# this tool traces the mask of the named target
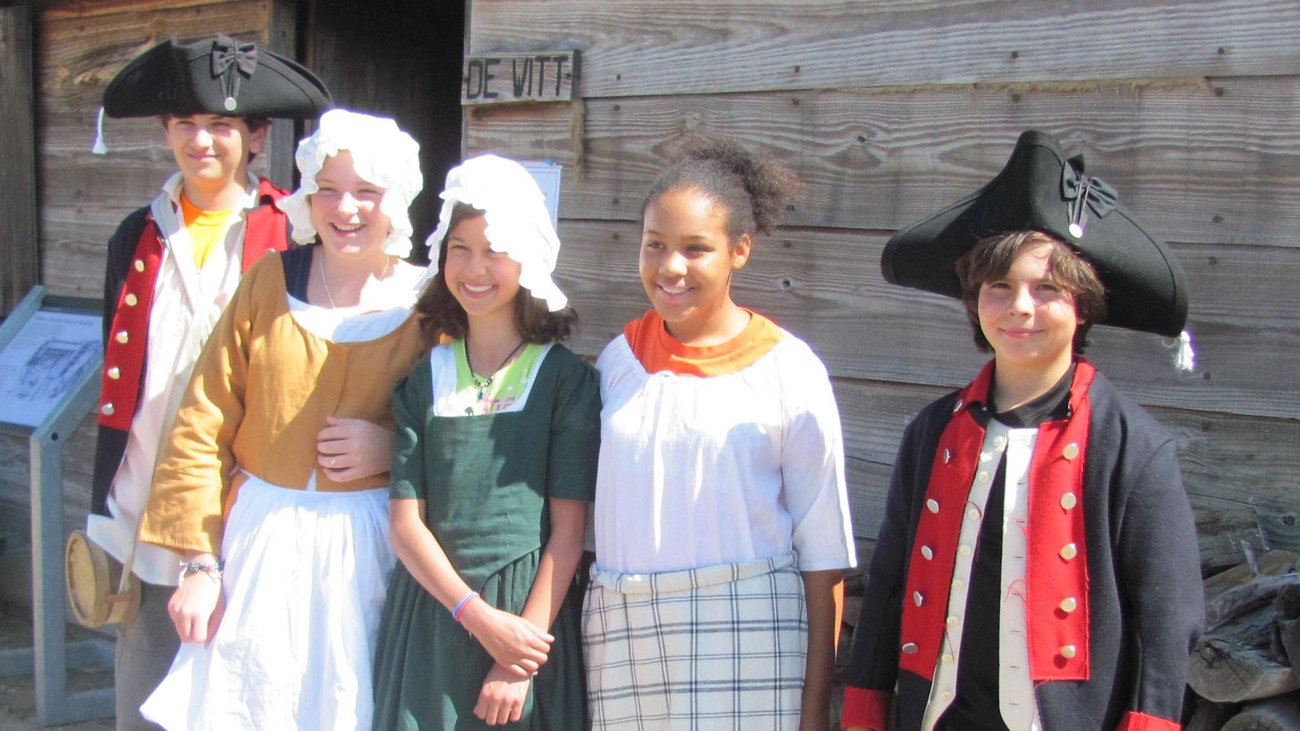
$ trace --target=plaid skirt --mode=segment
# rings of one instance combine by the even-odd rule
[[[658,729],[797,729],[807,649],[807,619],[802,580],[792,555],[770,559],[656,574],[626,574],[592,569],[583,615],[583,637],[593,724],[594,728]]]

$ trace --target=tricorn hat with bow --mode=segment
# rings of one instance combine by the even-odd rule
[[[887,243],[881,259],[882,275],[889,282],[959,298],[962,290],[955,269],[956,260],[983,238],[1001,233],[1036,229],[1067,244],[1092,263],[1106,289],[1107,317],[1103,324],[1175,337],[1184,329],[1188,310],[1187,286],[1182,269],[1165,245],[1145,231],[1117,201],[1119,195],[1103,181],[1085,174],[1082,155],[1067,159],[1058,141],[1042,131],[1024,131],[1003,171],[978,191],[933,216],[897,232]]]
[[[104,112],[112,118],[165,115],[214,114],[245,117],[315,118],[332,106],[332,99],[324,84],[307,69],[271,51],[221,35],[183,46],[173,38],[160,43],[129,62],[107,85],[103,100]]]

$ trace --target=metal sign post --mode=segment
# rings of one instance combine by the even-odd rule
[[[101,315],[91,310],[50,306],[42,286],[35,286],[0,327],[0,432],[29,438],[30,472],[34,647],[0,652],[0,677],[34,673],[37,721],[46,726],[114,715],[113,688],[68,693],[67,667],[113,666],[114,647],[108,639],[68,643],[66,636],[66,601],[64,554],[62,446],[97,403],[102,360]],[[93,348],[87,337],[93,324]],[[22,365],[14,368],[15,356]]]

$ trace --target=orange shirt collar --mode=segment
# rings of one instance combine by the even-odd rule
[[[643,317],[626,324],[624,335],[636,358],[649,373],[664,372],[701,377],[719,376],[737,372],[747,368],[773,349],[784,336],[779,326],[768,318],[749,310],[750,320],[746,327],[732,339],[718,345],[702,347],[687,346],[674,338],[669,334],[661,317],[653,310],[649,310]]]

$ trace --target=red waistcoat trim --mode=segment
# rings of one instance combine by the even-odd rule
[[[136,411],[142,388],[147,349],[148,326],[157,279],[161,265],[164,243],[152,215],[148,215],[125,278],[106,343],[99,409],[99,425],[128,432]],[[286,194],[262,177],[258,187],[259,207],[247,212],[240,273],[246,273],[255,262],[267,253],[287,249],[287,215],[273,204]]]
[[[1035,681],[1086,680],[1090,675],[1088,577],[1084,516],[1084,469],[1090,413],[1088,391],[1096,370],[1080,358],[1070,391],[1070,418],[1041,423],[1030,465],[1028,500],[1028,554],[1026,564],[1026,614],[1031,678]],[[901,626],[900,668],[932,680],[943,639],[960,531],[985,432],[969,410],[972,402],[987,403],[993,370],[991,361],[958,396],[952,417],[938,441],[908,567]]]

